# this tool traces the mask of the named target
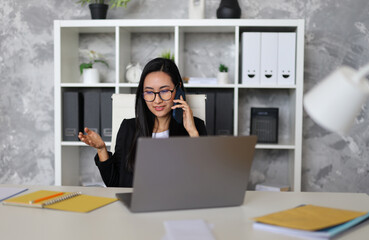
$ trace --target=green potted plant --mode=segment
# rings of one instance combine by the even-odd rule
[[[91,18],[94,19],[106,19],[106,17],[108,9],[109,4],[112,6],[109,8],[126,7],[127,3],[131,0],[80,0],[76,2],[82,6],[86,5],[84,4],[89,4],[89,6],[91,13]]]
[[[218,70],[219,68],[219,71],[217,75],[217,80],[218,84],[227,84],[228,82],[228,67],[226,65],[222,64],[220,64]]]
[[[159,56],[166,59],[169,59],[173,61],[175,60],[174,58],[174,54],[172,54],[170,50],[166,51],[165,51]]]
[[[81,49],[80,52],[83,56],[83,57],[88,59],[88,62],[84,62],[80,64],[80,72],[82,76],[83,74],[83,82],[85,83],[92,84],[99,83],[100,81],[99,73],[98,69],[92,67],[96,63],[101,63],[105,65],[107,67],[109,67],[108,63],[103,59],[103,56],[95,51],[86,49]]]

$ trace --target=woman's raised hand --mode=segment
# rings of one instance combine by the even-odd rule
[[[185,100],[184,100],[182,96],[180,96],[180,99],[174,99],[173,102],[179,104],[172,106],[172,109],[181,108],[183,109],[183,123],[184,127],[188,133],[191,137],[195,137],[199,136],[199,134],[195,125],[194,120],[193,114],[192,110]]]
[[[99,134],[91,130],[86,127],[84,130],[86,133],[86,135],[85,135],[81,132],[79,132],[78,137],[80,140],[88,145],[97,149],[100,150],[104,148],[105,148],[105,144]]]

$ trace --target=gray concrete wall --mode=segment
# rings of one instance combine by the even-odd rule
[[[26,1],[16,0],[2,0],[0,12],[0,183],[39,184],[53,184],[54,180],[53,87],[53,19],[90,19],[88,7],[79,7],[74,0],[30,0]],[[248,0],[239,0],[242,11],[242,18],[262,18],[273,19],[302,18],[306,20],[305,51],[305,92],[340,65],[344,64],[357,68],[369,61],[369,2],[365,0],[275,0],[271,1],[263,0],[254,1]],[[315,124],[308,116],[304,115],[302,189],[308,191],[369,192],[369,148],[369,126],[367,105],[364,105],[349,136],[344,137],[326,131]],[[180,0],[131,0],[127,9],[118,9],[109,11],[108,18],[118,19],[135,18],[188,18],[188,2]],[[252,182],[285,178],[287,165],[284,152],[270,151],[264,161],[256,163],[252,178]],[[91,159],[92,152],[84,149],[81,153],[83,159],[80,164],[86,167],[81,177],[88,181],[93,180],[96,170]],[[206,0],[206,18],[215,18],[219,0]]]

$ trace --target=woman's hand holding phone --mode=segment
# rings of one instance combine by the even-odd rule
[[[180,99],[174,99],[173,102],[178,104],[172,106],[172,109],[181,108],[183,111],[183,123],[184,127],[188,133],[191,137],[198,137],[199,135],[194,122],[194,119],[192,110],[185,100],[184,100],[182,96],[180,96]]]

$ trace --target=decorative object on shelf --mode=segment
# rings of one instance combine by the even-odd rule
[[[106,19],[108,9],[108,5],[106,4],[89,4],[90,14],[91,12],[91,18],[94,19]]]
[[[250,135],[255,135],[258,137],[257,142],[260,143],[278,143],[278,128],[279,108],[257,108],[251,107],[250,130]]]
[[[241,16],[241,10],[237,0],[221,0],[221,2],[218,9],[217,10],[217,18],[240,18]]]
[[[130,83],[138,83],[140,80],[141,75],[142,71],[142,68],[140,64],[138,63],[134,65],[130,63],[130,64],[127,65],[126,70],[126,80]]]
[[[170,50],[166,51],[165,51],[159,56],[166,59],[169,59],[173,61],[175,60],[174,55],[173,53],[172,55]]]
[[[189,0],[189,18],[192,19],[201,19],[205,18],[205,0]]]
[[[83,70],[83,83],[88,84],[95,84],[100,82],[100,78],[98,69],[94,68],[86,68],[84,69]]]
[[[228,82],[228,66],[227,68],[224,64],[220,64],[219,69],[219,71],[217,75],[217,80],[218,84],[227,84]]]
[[[80,0],[76,2],[82,5],[80,6],[83,6],[89,2],[89,6],[91,14],[91,18],[94,19],[106,19],[109,4],[112,6],[109,8],[125,7],[126,9],[127,3],[131,0]],[[108,4],[105,3],[108,2]]]
[[[307,93],[304,98],[304,107],[309,116],[318,124],[328,130],[342,134],[347,134],[352,126],[363,105],[369,96],[369,86],[367,76],[369,72],[369,63],[367,65],[358,70],[358,71],[350,67],[346,66],[341,67],[332,73],[316,86]]]
[[[100,79],[99,78],[99,73],[98,69],[94,68],[93,69],[93,64],[96,63],[102,63],[108,67],[109,67],[108,63],[104,60],[103,61],[103,56],[95,51],[86,49],[82,49],[81,48],[80,53],[89,59],[89,62],[80,64],[80,70],[81,76],[83,73],[83,82],[86,83],[90,84],[99,83]]]

